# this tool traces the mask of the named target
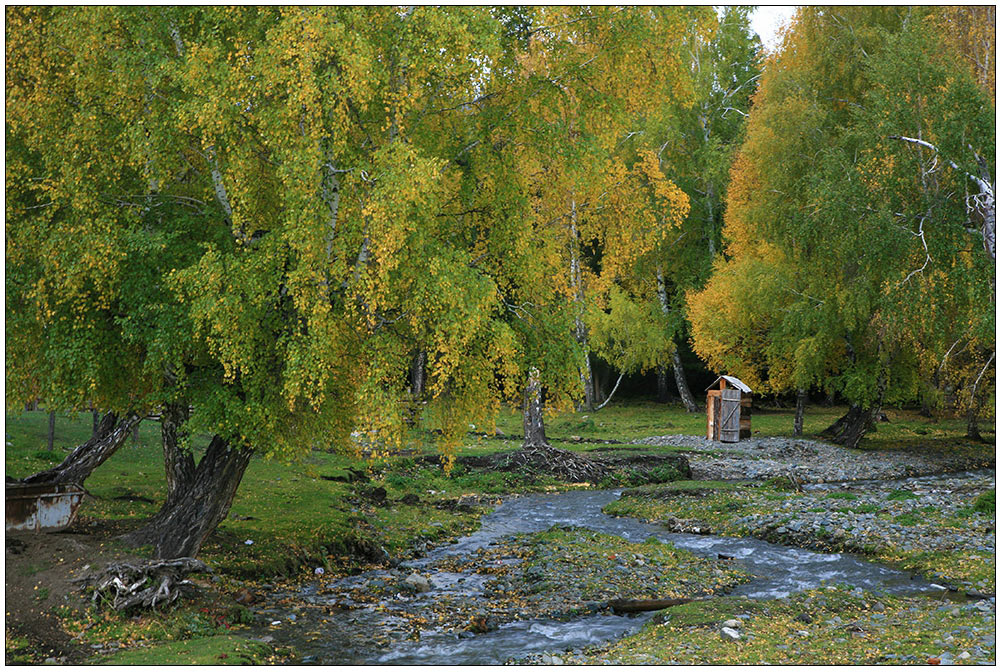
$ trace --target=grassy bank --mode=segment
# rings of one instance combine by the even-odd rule
[[[776,600],[752,600],[735,597],[723,597],[677,606],[660,613],[638,633],[571,661],[576,663],[724,665],[784,664],[811,665],[916,664],[926,665],[953,662],[992,662],[995,658],[994,613],[985,613],[972,604],[959,605],[926,598],[878,596],[833,585],[823,590],[811,591]],[[737,620],[737,640],[722,635],[723,623]]]
[[[710,529],[713,533],[737,537],[753,536],[781,543],[832,552],[852,552],[978,593],[995,594],[996,559],[993,551],[977,547],[988,542],[995,529],[994,490],[983,486],[953,495],[932,505],[907,488],[885,489],[863,494],[846,491],[793,491],[782,480],[769,483],[731,483],[680,481],[671,484],[641,487],[625,492],[623,497],[606,507],[609,514],[633,516],[648,521],[668,521],[669,527]],[[953,537],[955,541],[943,548],[935,544]],[[821,526],[810,525],[815,520],[825,521]]]
[[[255,458],[248,469],[230,513],[204,546],[201,555],[216,574],[198,579],[205,592],[200,600],[136,619],[91,608],[71,607],[69,579],[110,558],[145,553],[121,546],[115,539],[157,511],[165,494],[158,424],[147,421],[106,464],[95,471],[85,484],[89,494],[69,535],[40,535],[64,546],[30,548],[21,556],[8,556],[7,602],[24,609],[9,609],[6,648],[8,662],[40,663],[68,646],[83,656],[69,662],[150,663],[189,661],[199,664],[290,660],[288,652],[271,652],[237,635],[246,627],[246,614],[232,600],[239,591],[266,592],[264,585],[313,577],[318,568],[331,577],[354,572],[368,565],[417,552],[471,530],[496,497],[502,493],[562,489],[570,486],[542,473],[503,471],[460,461],[447,476],[441,469],[429,434],[413,431],[400,455],[378,460],[316,452],[299,464],[289,465]],[[592,413],[563,413],[547,419],[547,428],[555,446],[602,458],[631,457],[636,451],[588,440],[626,441],[660,434],[703,434],[705,415],[685,413],[683,407],[631,402]],[[90,437],[91,416],[57,417],[55,450],[46,449],[48,415],[41,411],[7,416],[5,475],[18,478],[56,465],[72,448]],[[888,411],[891,423],[882,423],[866,447],[921,451],[986,450],[963,439],[964,423],[956,419],[929,420],[909,411]],[[459,455],[489,457],[518,450],[522,419],[515,409],[504,409],[493,427],[474,427]],[[648,466],[647,470],[621,467],[602,486],[630,486],[677,477],[668,467]],[[755,434],[791,435],[792,410],[758,409],[752,419]],[[922,568],[966,562],[972,577],[986,571],[986,565],[968,557],[930,556],[911,560]],[[806,433],[821,431],[846,409],[814,407],[807,414]],[[731,494],[707,499],[718,507],[741,502],[739,484],[687,484]],[[643,451],[662,457],[680,449],[645,447]],[[621,512],[653,518],[661,513],[636,509]],[[794,496],[765,488],[756,492],[777,497]],[[77,552],[68,541],[72,539],[88,549]],[[726,533],[724,519],[709,521]]]

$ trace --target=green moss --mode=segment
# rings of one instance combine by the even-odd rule
[[[995,513],[996,509],[995,490],[990,490],[979,495],[973,504],[972,509],[976,512],[990,514]]]

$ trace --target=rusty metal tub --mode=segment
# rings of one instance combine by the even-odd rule
[[[60,530],[69,526],[74,520],[85,492],[78,484],[34,485],[6,483],[6,532],[19,531],[28,531],[43,532]]]

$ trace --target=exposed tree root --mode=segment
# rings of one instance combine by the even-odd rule
[[[542,473],[566,482],[598,482],[612,474],[612,470],[606,465],[575,452],[548,446],[529,446],[504,456],[502,463],[498,466],[503,469],[519,469],[531,472]]]
[[[210,572],[207,565],[195,558],[184,557],[170,560],[157,560],[139,563],[124,562],[111,564],[99,573],[85,576],[73,581],[81,584],[81,591],[91,593],[91,598],[94,603],[105,602],[116,610],[148,609],[173,603],[186,592],[193,591],[193,584],[185,578],[190,573]]]

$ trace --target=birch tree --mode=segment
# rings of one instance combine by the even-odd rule
[[[983,211],[993,194],[993,165],[976,157],[994,156],[993,109],[934,33],[935,13],[915,8],[808,8],[799,11],[782,49],[766,69],[741,152],[734,165],[726,222],[728,260],[719,263],[707,289],[689,296],[697,350],[707,358],[725,358],[731,345],[747,368],[761,372],[773,389],[804,389],[813,383],[841,393],[852,404],[848,414],[828,430],[835,439],[856,447],[883,403],[914,399],[930,362],[940,361],[961,332],[985,333],[993,264]],[[729,303],[758,328],[744,335],[720,326],[720,308]],[[740,292],[756,275],[769,281],[757,294]]]

